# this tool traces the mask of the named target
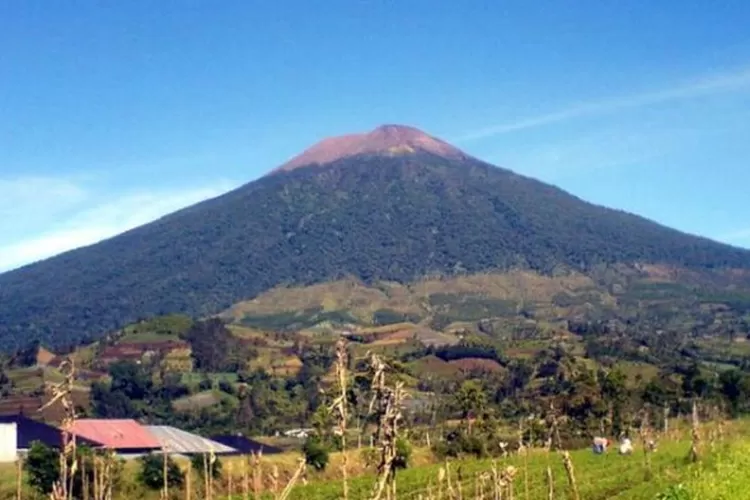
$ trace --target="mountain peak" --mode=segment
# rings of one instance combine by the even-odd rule
[[[274,172],[293,170],[304,166],[329,163],[344,158],[360,154],[378,154],[393,155],[426,152],[447,158],[458,159],[468,158],[467,154],[444,141],[428,134],[414,127],[395,124],[384,124],[368,132],[327,138],[307,149],[278,168]]]

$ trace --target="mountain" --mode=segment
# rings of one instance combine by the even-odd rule
[[[670,229],[635,215],[590,204],[553,186],[483,162],[438,139],[410,127],[388,125],[369,132],[325,140],[265,176],[211,200],[196,204],[114,238],[0,275],[0,343],[11,346],[37,338],[52,346],[80,341],[84,337],[96,337],[142,317],[170,313],[210,315],[281,284],[307,285],[352,276],[369,283],[384,280],[406,283],[427,275],[449,275],[520,268],[551,276],[573,271],[584,273],[614,265],[663,264],[675,268],[707,272],[719,269],[750,269],[750,252]]]

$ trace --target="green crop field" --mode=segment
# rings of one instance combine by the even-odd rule
[[[735,427],[733,437],[728,437],[721,443],[704,442],[702,459],[696,465],[689,461],[690,440],[686,436],[676,441],[659,444],[657,452],[650,454],[650,468],[646,467],[645,456],[638,446],[632,455],[621,456],[613,448],[605,455],[595,455],[589,449],[571,452],[574,468],[574,474],[581,500],[637,500],[646,499],[675,500],[734,499],[743,498],[750,486],[750,425],[744,422]],[[398,499],[460,498],[478,499],[479,477],[484,473],[491,473],[494,467],[501,471],[509,466],[515,467],[514,499],[547,500],[548,494],[547,466],[552,470],[554,499],[574,499],[560,454],[535,450],[530,452],[526,465],[523,457],[514,456],[504,459],[468,459],[449,462],[448,466],[454,497],[449,496],[447,482],[439,483],[440,470],[445,464],[434,464],[400,471],[396,479]],[[342,485],[340,481],[313,480],[309,484],[293,489],[289,499],[332,500],[341,498]],[[363,475],[349,481],[349,499],[368,499],[375,476]],[[492,498],[490,482],[484,486],[485,498]]]

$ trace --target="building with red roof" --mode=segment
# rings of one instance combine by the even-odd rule
[[[140,455],[160,450],[162,445],[148,430],[136,421],[131,419],[78,419],[73,424],[71,432],[77,436],[102,444],[103,447],[111,449],[121,456]]]

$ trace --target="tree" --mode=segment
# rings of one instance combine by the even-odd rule
[[[31,446],[24,465],[27,475],[27,480],[30,486],[43,495],[48,495],[52,490],[54,483],[59,479],[60,473],[60,459],[57,451],[40,442],[34,441]]]
[[[34,340],[17,354],[16,359],[16,364],[21,367],[29,367],[33,366],[37,364],[37,357],[41,346],[39,340]]]
[[[184,334],[184,338],[190,343],[192,356],[196,370],[207,372],[238,371],[241,367],[244,360],[243,350],[238,341],[220,318],[211,318],[207,320],[195,322],[189,330]]]
[[[121,392],[130,399],[141,400],[150,395],[153,387],[153,383],[150,375],[142,366],[130,361],[120,361],[112,364],[109,368],[109,373],[112,380],[111,385],[111,390],[115,392]]]
[[[471,416],[480,413],[485,407],[487,402],[487,398],[483,388],[476,380],[468,380],[462,384],[455,397],[455,402],[462,415],[462,419],[466,420]]]
[[[9,395],[11,391],[13,386],[12,382],[5,372],[1,366],[0,369],[0,397],[5,397]]]
[[[737,414],[740,408],[740,404],[750,393],[750,384],[746,376],[737,369],[723,371],[719,377],[719,383],[721,392],[725,398],[729,401],[733,414]]]
[[[612,405],[621,405],[628,399],[627,377],[620,369],[613,369],[600,378],[601,392],[606,401],[614,404]]]

